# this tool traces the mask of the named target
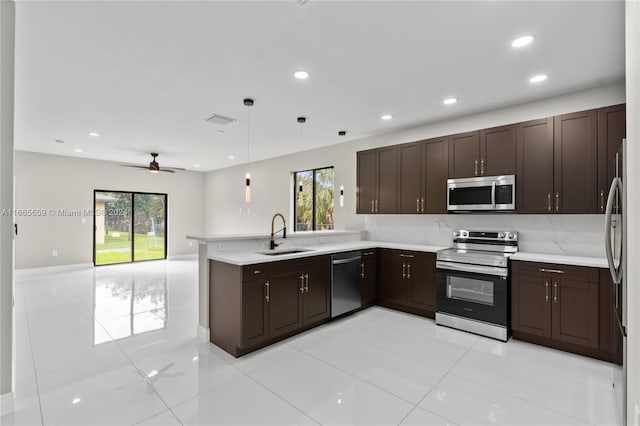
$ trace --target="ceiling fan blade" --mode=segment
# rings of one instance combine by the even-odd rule
[[[160,168],[158,171],[162,172],[175,173],[175,172],[176,171],[172,170],[165,168]]]
[[[166,171],[167,170],[178,171],[182,171],[187,170],[183,168],[173,167],[160,167],[160,170]]]
[[[134,165],[127,165],[121,164],[120,166],[124,167],[128,167],[135,168],[144,169],[148,170],[149,168],[148,166]]]

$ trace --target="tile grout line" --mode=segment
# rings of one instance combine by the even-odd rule
[[[411,413],[413,413],[428,396],[439,384],[445,377],[449,375],[454,368],[460,363],[480,340],[479,337],[465,352],[449,369],[447,369],[443,375],[420,400],[408,414],[403,418],[399,424],[402,424]],[[421,408],[430,413],[442,418],[455,424],[457,423],[437,413],[435,413],[427,409]]]
[[[44,418],[41,399],[38,377],[37,371],[35,363],[35,358],[33,350],[33,344],[31,336],[31,328],[29,318],[29,313],[26,305],[26,299],[23,294],[23,300],[22,300],[25,311],[25,316],[28,333],[30,351],[31,351],[32,364],[34,373],[34,378],[36,386],[36,391],[40,413],[41,424],[44,426]]]

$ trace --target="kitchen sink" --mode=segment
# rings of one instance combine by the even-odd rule
[[[312,249],[291,248],[293,249],[273,250],[257,252],[259,254],[261,254],[271,256],[277,256],[282,255],[299,253],[313,251]]]

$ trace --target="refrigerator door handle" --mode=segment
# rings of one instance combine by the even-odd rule
[[[616,193],[621,191],[621,179],[617,177],[613,179],[609,192],[605,214],[605,246],[607,259],[610,271],[614,284],[620,284],[622,277],[622,267],[616,268],[615,262],[613,256],[613,251],[611,245],[611,235],[612,213]]]

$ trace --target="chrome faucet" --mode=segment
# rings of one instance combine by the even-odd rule
[[[286,238],[286,221],[284,217],[281,213],[276,213],[273,217],[271,223],[270,245],[270,249],[272,250],[280,244],[276,244],[274,240],[275,233],[282,231],[283,231],[283,239]],[[279,216],[282,220],[283,222],[283,226],[284,227],[279,230],[274,232],[275,219]]]

